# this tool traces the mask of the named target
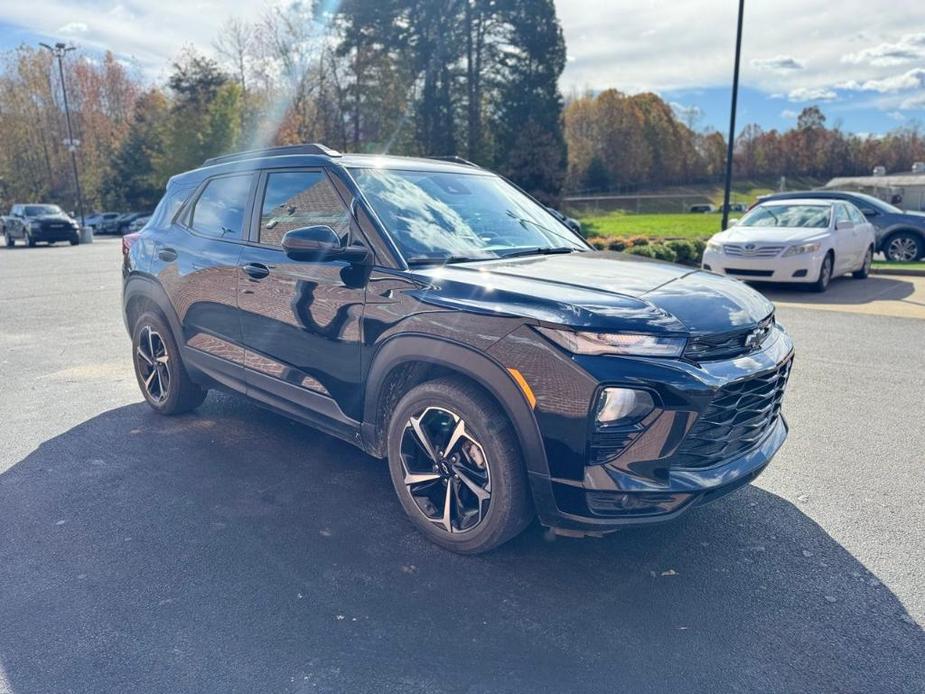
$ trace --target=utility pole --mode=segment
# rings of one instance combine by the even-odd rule
[[[66,53],[76,48],[60,42],[53,47],[44,43],[39,44],[47,49],[57,58],[64,103],[68,137],[65,143],[70,153],[73,174],[74,178],[81,230],[85,224],[83,205],[76,156],[76,150],[79,143],[73,136],[63,65],[63,58]]]
[[[744,0],[739,0],[737,30],[732,91],[729,135],[728,139],[725,176],[724,200],[722,214],[721,232],[727,228],[729,212],[732,173],[737,102],[741,45],[744,7]]]

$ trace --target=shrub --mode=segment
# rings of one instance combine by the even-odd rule
[[[690,241],[685,239],[673,239],[665,242],[665,246],[674,252],[679,263],[689,264],[695,261],[696,251],[694,244]]]
[[[609,239],[602,237],[592,237],[585,240],[593,247],[598,250],[604,250],[608,248],[611,242]]]
[[[638,237],[633,237],[627,240],[627,246],[631,246],[635,247],[638,246],[644,246],[649,244],[649,238],[641,236],[636,236]]]
[[[654,247],[649,245],[635,245],[626,249],[626,253],[652,258],[656,258]]]
[[[625,239],[618,238],[616,239],[611,239],[608,244],[608,249],[614,251],[624,251],[627,247],[627,243]]]
[[[678,254],[670,247],[666,244],[657,243],[648,246],[653,249],[655,259],[656,258],[668,262],[676,262],[678,259]]]

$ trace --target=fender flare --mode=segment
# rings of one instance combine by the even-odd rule
[[[377,408],[381,389],[388,375],[395,367],[412,362],[422,362],[447,368],[471,379],[487,390],[501,406],[517,434],[527,472],[548,476],[549,472],[545,449],[535,416],[518,385],[500,363],[473,348],[444,339],[421,335],[407,335],[391,338],[380,347],[374,356],[367,375],[367,384],[364,405],[364,435],[371,441],[377,440]]]
[[[137,298],[143,298],[156,304],[168,322],[178,344],[182,343],[183,330],[175,309],[164,289],[158,282],[148,276],[140,274],[129,275],[125,282],[123,288],[123,300],[122,304],[123,320],[130,336],[133,328],[128,322],[127,309],[131,302]]]

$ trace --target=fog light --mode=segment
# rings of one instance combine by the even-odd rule
[[[655,406],[651,394],[646,391],[623,388],[605,388],[600,394],[597,405],[596,422],[600,425],[610,425],[620,423],[628,423],[640,419],[653,410]]]

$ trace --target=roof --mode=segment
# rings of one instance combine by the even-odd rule
[[[827,206],[831,206],[840,201],[826,198],[816,198],[808,196],[804,198],[796,197],[798,198],[775,199],[759,201],[763,205],[785,205],[801,204]]]
[[[925,174],[904,173],[900,174],[876,176],[841,177],[830,180],[825,186],[825,188],[837,188],[845,186],[872,187],[898,187],[925,186]]]

